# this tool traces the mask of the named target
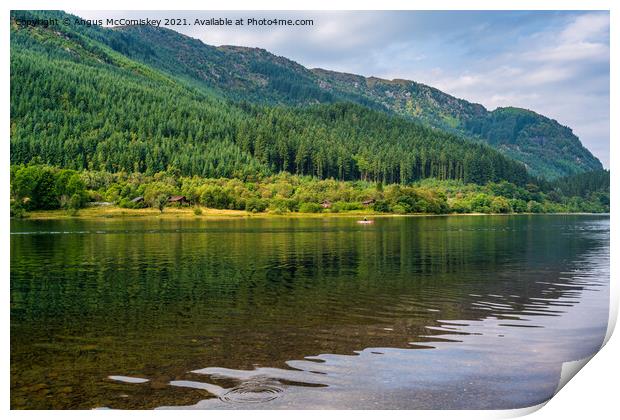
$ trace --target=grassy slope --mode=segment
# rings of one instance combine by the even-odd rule
[[[81,209],[73,215],[65,210],[41,210],[29,212],[25,218],[29,220],[91,219],[103,220],[107,219],[132,218],[147,218],[211,220],[224,219],[253,218],[338,218],[342,217],[359,219],[366,216],[379,217],[434,217],[457,216],[505,216],[530,215],[535,213],[504,214],[494,213],[459,213],[437,214],[420,213],[410,214],[381,213],[371,210],[356,210],[337,213],[306,213],[292,212],[280,214],[270,212],[254,213],[242,210],[213,209],[200,206],[192,207],[182,207],[166,208],[162,214],[155,208],[133,209],[128,209],[115,206],[104,206],[100,207],[90,207]],[[196,207],[201,209],[202,214],[197,215],[193,212]],[[561,214],[586,214],[584,213],[557,213]]]
[[[167,207],[162,214],[156,208],[132,209],[122,208],[117,206],[86,207],[73,214],[64,210],[41,210],[28,212],[26,218],[34,220],[61,219],[96,219],[145,217],[207,219],[219,218],[268,217],[320,218],[325,217],[357,217],[369,215],[383,217],[400,215],[379,213],[371,209],[351,211],[338,213],[302,213],[294,212],[278,214],[272,212],[254,213],[243,210],[214,209],[201,206],[187,207]],[[198,216],[194,212],[194,208],[199,208],[203,212]]]

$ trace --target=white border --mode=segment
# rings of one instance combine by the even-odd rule
[[[2,317],[4,348],[2,371],[5,377],[0,386],[4,410],[10,410],[9,310],[10,306],[9,281],[9,140],[9,32],[7,27],[10,9],[148,10],[406,10],[611,10],[611,115],[618,115],[618,55],[617,48],[620,43],[616,26],[618,22],[617,15],[620,2],[609,0],[442,0],[425,1],[413,0],[383,0],[379,2],[344,0],[299,0],[294,2],[282,0],[230,0],[215,2],[180,0],[165,2],[119,0],[91,1],[86,4],[84,0],[30,1],[19,1],[8,0],[2,13],[4,28],[1,32],[3,94],[2,131],[6,136],[3,142],[0,157],[2,199],[0,201],[3,240],[0,244],[4,281],[2,291],[4,306]],[[582,418],[587,415],[596,418],[612,418],[618,411],[616,384],[618,380],[620,345],[617,338],[611,339],[604,349],[584,367],[577,380],[570,381],[566,387],[541,410],[535,413],[532,418],[542,419],[553,418]],[[233,418],[245,418],[249,415],[260,418],[310,418],[317,415],[330,417],[373,418],[386,415],[397,418],[463,418],[476,419],[513,417],[530,413],[544,405],[527,409],[498,411],[391,411],[387,413],[379,411],[301,411],[265,411],[203,412],[184,412],[184,416],[196,418],[227,416]],[[72,411],[55,412],[11,411],[10,416],[16,418],[44,417],[49,418],[81,418],[86,414],[95,417],[133,418],[142,417],[173,418],[178,412],[148,412],[142,411],[120,412],[95,411],[91,412]],[[618,286],[614,276],[620,263],[612,258],[611,267],[611,300],[610,321],[606,341],[611,336],[618,312]],[[611,192],[612,224],[619,205],[618,183],[612,178]],[[619,131],[617,119],[611,118],[610,139],[617,139]],[[610,142],[610,168],[618,152],[617,144]],[[611,231],[611,249],[615,251],[618,238],[616,230]]]

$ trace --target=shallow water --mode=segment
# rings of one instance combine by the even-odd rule
[[[213,408],[519,408],[550,399],[557,386],[562,362],[591,356],[601,345],[607,325],[609,297],[609,216],[522,216],[378,217],[373,225],[361,225],[351,218],[301,219],[176,220],[132,219],[39,221],[11,220],[11,408],[160,408],[178,407]]]

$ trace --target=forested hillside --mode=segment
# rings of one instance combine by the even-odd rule
[[[455,98],[429,86],[405,80],[390,80],[339,73],[318,69],[311,70],[283,57],[279,57],[261,49],[230,46],[214,47],[167,29],[147,27],[127,27],[108,29],[95,26],[62,26],[49,31],[53,35],[92,49],[92,54],[104,62],[115,61],[131,66],[141,66],[157,72],[164,77],[175,80],[206,94],[215,93],[236,102],[246,101],[261,105],[307,106],[322,103],[353,102],[368,108],[403,117],[466,138],[486,142],[506,156],[524,163],[531,175],[551,179],[576,173],[602,169],[600,162],[584,147],[570,129],[531,111],[513,108],[500,109],[490,112],[480,105]],[[51,44],[40,31],[31,28],[20,30],[13,24],[12,38],[20,38],[19,42],[13,42],[14,47],[38,48],[38,43]],[[50,16],[50,12],[12,12],[17,16]],[[59,12],[54,12],[60,17],[69,16]]]
[[[406,80],[390,80],[339,73],[318,69],[309,70],[292,61],[260,49],[228,46],[216,48],[169,30],[139,27],[118,28],[113,38],[103,37],[112,48],[140,61],[174,74],[181,74],[198,83],[220,91],[231,98],[251,100],[255,102],[305,105],[320,102],[352,101],[368,107],[394,113],[452,133],[485,141],[505,154],[526,164],[530,174],[551,179],[574,173],[602,169],[600,162],[585,148],[569,128],[534,112],[516,108],[500,109],[490,112],[480,105],[456,98],[429,86]],[[148,45],[159,45],[149,49]]]
[[[277,103],[303,105],[319,102],[352,101],[369,107],[394,113],[455,134],[481,139],[510,157],[525,163],[532,175],[553,178],[579,172],[602,169],[600,162],[585,148],[569,128],[534,112],[518,108],[500,109],[490,112],[481,105],[455,98],[437,89],[407,80],[388,80],[372,77],[368,78],[318,69],[309,70],[291,60],[273,55],[262,49],[226,46],[216,48],[169,30],[138,27],[126,27],[117,29],[114,40],[108,42],[111,47],[141,61],[173,73],[179,73],[235,98],[267,103]],[[147,45],[159,45],[155,50]]]
[[[507,156],[527,164],[530,173],[539,175],[549,179],[590,171],[602,171],[602,164],[585,148],[581,144],[570,128],[560,125],[555,121],[528,110],[516,108],[499,108],[491,112],[465,121],[465,128],[474,135],[486,139],[487,143],[501,151]]]
[[[318,69],[313,71],[322,78],[321,84],[329,91],[338,90],[361,95],[367,100],[375,101],[397,114],[420,121],[437,128],[484,141],[504,154],[525,164],[530,174],[550,179],[580,172],[603,169],[600,161],[587,150],[573,133],[571,129],[532,111],[518,108],[499,108],[490,112],[481,105],[456,98],[429,86],[406,80],[386,80],[332,72]]]
[[[489,181],[507,180],[523,186],[528,179],[524,166],[503,156],[492,148],[392,115],[348,102],[300,107],[273,106],[232,101],[154,68],[130,59],[89,35],[93,30],[98,34],[107,31],[100,28],[85,30],[86,35],[75,31],[63,32],[53,27],[20,27],[13,22],[11,29],[11,159],[13,163],[41,162],[65,168],[153,173],[175,168],[182,174],[209,177],[237,177],[245,179],[283,171],[326,178],[405,183],[424,178],[453,179],[483,184]]]
[[[568,176],[561,178],[547,184],[544,188],[548,191],[555,191],[562,195],[569,196],[578,196],[586,198],[591,194],[602,193],[610,194],[610,171],[604,170]]]

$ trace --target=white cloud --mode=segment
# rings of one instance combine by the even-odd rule
[[[449,65],[426,72],[417,72],[416,77],[430,85],[435,86],[456,96],[480,103],[491,109],[502,106],[516,106],[530,109],[555,119],[572,128],[586,146],[608,167],[609,159],[609,19],[607,14],[584,14],[568,21],[557,31],[546,29],[523,38],[500,54],[478,57],[461,70]]]
[[[603,61],[609,58],[609,47],[601,43],[597,43],[584,41],[580,41],[575,43],[555,45],[554,47],[542,49],[532,52],[527,52],[523,54],[523,58],[528,60],[545,62],[554,61],[564,62],[569,61],[591,60]]]
[[[563,29],[559,36],[560,39],[568,43],[578,42],[586,40],[596,39],[608,36],[610,23],[609,14],[603,14],[593,13],[591,14],[584,14],[577,17],[568,25]]]

